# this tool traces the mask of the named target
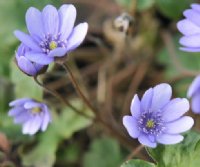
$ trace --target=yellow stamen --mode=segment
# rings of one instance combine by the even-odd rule
[[[37,107],[35,107],[31,109],[31,112],[35,114],[40,113],[41,112],[41,108]]]
[[[57,43],[55,41],[51,41],[49,44],[50,51],[51,50],[52,50],[56,48],[57,48]]]
[[[146,124],[146,127],[151,128],[153,128],[155,124],[153,120],[148,120]]]

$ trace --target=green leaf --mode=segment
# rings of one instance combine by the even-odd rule
[[[155,0],[138,0],[137,3],[137,9],[140,11],[146,10],[153,6],[155,2]]]
[[[126,162],[120,167],[156,167],[155,164],[151,163],[141,160],[131,160]]]
[[[172,19],[176,19],[176,20],[180,18],[182,16],[182,12],[186,9],[190,7],[188,6],[194,1],[192,0],[156,0],[156,3],[158,8],[161,12],[161,13],[167,17]]]
[[[67,164],[77,164],[77,163],[82,155],[82,148],[79,140],[73,140],[75,141],[70,141],[70,144],[66,145],[66,147],[61,147],[57,152],[56,157],[57,155],[57,161],[56,159],[57,165],[59,165],[61,161],[61,164],[66,164],[65,166],[69,166]]]
[[[54,119],[53,121],[52,128],[56,134],[58,136],[61,138],[70,138],[73,134],[73,133],[91,125],[92,121],[92,120],[79,115],[80,114],[78,114],[70,108],[68,107],[67,107],[62,110],[62,114],[60,115],[54,115]],[[81,111],[86,114],[92,116],[92,112],[87,108],[84,105],[81,100],[77,99],[72,101],[72,105],[74,106]]]
[[[136,2],[135,3],[137,6],[137,10],[140,11],[146,10],[153,6],[155,2],[155,0],[139,0]],[[133,4],[133,0],[116,0],[117,3],[122,6],[128,9],[132,9],[131,8]]]
[[[84,159],[84,167],[115,167],[120,166],[120,165],[122,161],[122,156],[120,153],[120,149],[119,145],[114,139],[106,138],[100,138],[102,139],[98,139],[94,140],[90,147],[90,150],[85,154]]]
[[[157,161],[158,167],[195,167],[200,166],[200,161],[199,157],[200,149],[200,134],[191,131],[185,135],[185,137],[184,141],[178,144],[174,145],[164,146],[166,145],[160,145],[154,149],[152,149],[148,148],[148,151],[154,160]]]
[[[39,142],[30,152],[22,154],[22,161],[24,166],[28,166],[45,167],[52,167],[54,163],[56,158],[55,154],[59,143],[59,138],[56,136],[54,134],[50,129],[45,133],[40,136],[40,140]]]
[[[35,82],[33,78],[28,76],[21,71],[19,69],[15,63],[13,61],[11,64],[11,80],[13,83],[15,87],[14,88],[15,94],[17,99],[18,98],[22,98],[27,97],[32,98],[38,100],[42,100],[43,93],[43,89]]]
[[[53,119],[52,123],[48,128],[46,132],[42,133],[39,137],[39,141],[37,145],[27,153],[28,152],[26,152],[21,155],[22,161],[24,166],[28,166],[47,167],[52,167],[56,159],[56,152],[59,144],[62,140],[67,139],[68,139],[76,132],[91,125],[92,121],[91,120],[79,115],[72,110],[71,108],[68,107],[64,108],[60,114],[58,114],[55,112],[52,113],[53,117]],[[87,108],[84,107],[83,103],[79,100],[74,100],[72,103],[76,108],[82,111],[87,114],[90,114],[91,111]]]
[[[67,146],[67,148],[65,150],[64,154],[63,152],[63,157],[62,161],[65,161],[63,160],[64,158],[67,164],[67,162],[70,163],[76,163],[79,159],[80,153],[81,155],[81,150],[82,148],[76,143],[72,143],[71,145],[71,142],[69,146]],[[60,156],[62,156],[61,154]]]

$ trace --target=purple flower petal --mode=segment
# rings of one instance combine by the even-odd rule
[[[66,40],[71,33],[73,29],[76,17],[76,8],[72,5],[62,5],[59,10],[58,12],[59,14],[60,22],[60,26],[61,38],[62,40]]]
[[[153,93],[153,89],[151,88],[147,90],[144,94],[141,100],[141,107],[142,107],[144,111],[148,111],[151,106],[152,102]]]
[[[51,121],[51,118],[47,105],[43,104],[45,103],[40,103],[32,99],[27,99],[23,98],[25,99],[20,99],[13,101],[11,105],[15,104],[14,105],[13,108],[9,111],[8,115],[14,117],[14,123],[19,124],[23,124],[23,134],[28,134],[32,135],[34,134],[41,129],[43,131],[45,131],[46,130],[48,125]],[[36,107],[37,107],[37,111],[32,109]]]
[[[197,11],[190,9],[186,10],[185,10],[183,14],[184,14],[185,17],[198,26],[200,26],[200,15]]]
[[[57,48],[55,49],[50,51],[48,55],[50,57],[61,57],[65,56],[65,55],[67,52],[66,48],[63,48],[59,47],[61,48]]]
[[[28,35],[20,31],[16,30],[17,31],[14,31],[15,36],[24,44],[30,48],[36,51],[41,52],[41,48],[35,43],[31,37],[31,36]]]
[[[45,32],[46,32],[46,35],[51,34],[56,34],[58,33],[59,23],[59,18],[57,10],[54,6],[50,5],[48,5],[43,9],[42,14],[43,20]]]
[[[140,135],[140,132],[137,125],[137,121],[134,117],[130,116],[124,116],[123,119],[123,124],[126,128],[128,132],[131,137],[136,138]]]
[[[200,34],[194,34],[196,35],[186,36],[182,37],[179,41],[181,45],[182,44],[183,46],[190,47],[200,47]]]
[[[153,93],[152,102],[151,109],[154,111],[156,111],[164,107],[170,100],[172,94],[172,90],[170,85],[163,83],[164,84],[160,84],[154,87],[153,89]]]
[[[189,35],[200,34],[200,27],[199,27],[189,20],[188,19],[184,19],[184,20],[179,21],[177,25],[177,27],[181,33],[182,33],[187,36]]]
[[[189,98],[193,96],[193,94],[194,96],[196,92],[200,91],[200,75],[196,77],[190,86],[188,90],[187,95]]]
[[[163,115],[162,117],[165,122],[169,122],[175,120],[179,118],[186,112],[189,110],[189,103],[187,99],[184,98],[180,99],[182,98],[178,98],[171,100],[163,109]]]
[[[30,34],[33,36],[35,36],[35,35],[41,39],[43,38],[44,32],[43,24],[42,20],[42,16],[41,12],[37,9],[33,7],[31,7],[27,10],[26,15],[26,24]]]
[[[138,94],[136,94],[133,99],[131,103],[131,107],[130,108],[132,116],[138,118],[140,115],[141,114],[140,101],[137,95]]]
[[[195,48],[191,48],[190,46],[190,48],[186,47],[180,47],[179,49],[183,51],[190,52],[200,52],[200,47]]]
[[[192,9],[197,10],[195,11],[200,12],[200,5],[198,4],[193,4],[191,5]]]
[[[17,63],[19,68],[24,72],[29,75],[33,76],[37,74],[37,71],[34,66],[28,59],[23,56],[19,56],[21,57],[17,57]]]
[[[24,109],[23,107],[14,107],[16,108],[11,108],[13,109],[9,110],[8,115],[11,116],[15,116],[21,113]]]
[[[184,13],[183,13],[186,18],[186,19],[179,21],[177,25],[178,29],[185,35],[180,39],[179,43],[184,46],[180,48],[180,50],[188,52],[200,52],[200,15],[200,5],[196,4],[193,4],[191,5],[192,9],[185,10]]]
[[[31,119],[25,123],[24,122],[23,129],[23,134],[27,134],[32,135],[36,133],[39,129],[41,125],[42,122],[41,121],[40,117],[37,115],[35,116]]]
[[[26,102],[32,100],[29,98],[20,98],[22,99],[18,99],[11,102],[9,104],[10,107],[23,105],[25,101]]]
[[[22,111],[24,112],[22,112],[14,117],[14,123],[18,124],[22,124],[29,120],[30,119],[30,115],[26,112]]]
[[[196,94],[196,95],[192,97],[191,104],[192,111],[197,114],[200,114],[200,93]]]
[[[123,124],[132,138],[138,138],[139,142],[144,145],[150,147],[156,147],[157,143],[166,144],[173,144],[181,142],[183,138],[179,133],[185,132],[189,130],[193,126],[194,122],[192,118],[188,116],[183,117],[183,114],[189,110],[189,103],[187,99],[175,98],[177,99],[170,100],[172,93],[171,86],[165,83],[157,85],[153,88],[148,89],[143,96],[141,102],[140,101],[137,95],[135,95],[132,101],[131,106],[131,110],[132,116],[123,116]],[[136,116],[134,115],[136,112]]]
[[[32,62],[25,57],[26,52],[30,52],[30,49],[26,46],[24,44],[20,44],[20,45],[17,50],[16,56],[15,56],[17,63],[17,65],[20,69],[22,71],[28,75],[33,76],[37,75],[44,66],[42,65],[37,64]]]
[[[31,130],[29,130],[33,120],[33,116],[32,118],[28,120],[24,125],[23,123],[22,132],[24,134],[29,134],[29,131]]]
[[[153,148],[155,148],[157,145],[157,143],[153,142],[151,142],[147,136],[143,134],[138,137],[139,142],[146,146]]]
[[[181,118],[172,122],[166,124],[166,133],[171,134],[176,134],[181,133],[187,131],[192,128],[193,124],[194,124],[194,120],[190,117],[189,116],[185,116]]]
[[[44,68],[44,65],[36,64],[38,63],[33,63],[34,66],[38,73],[42,68]]]
[[[74,28],[74,25],[76,17],[76,8],[72,5],[62,5],[58,11],[53,5],[47,5],[41,12],[37,9],[33,7],[29,8],[26,14],[26,22],[30,35],[24,33],[19,31],[15,31],[14,33],[18,39],[22,42],[23,46],[19,48],[16,56],[19,60],[19,57],[25,57],[29,59],[35,68],[37,73],[42,72],[39,70],[44,67],[40,65],[47,65],[54,61],[54,57],[61,57],[66,55],[70,51],[74,49],[79,46],[84,39],[86,35],[88,27],[87,23],[80,24]],[[23,63],[22,67],[26,67],[24,72],[30,75],[34,75],[32,69],[28,69],[25,65],[24,61],[21,62]],[[26,72],[28,70],[32,70],[30,71]]]
[[[50,57],[49,57],[45,54],[41,53],[27,52],[25,56],[25,58],[26,56],[29,60],[42,65],[47,65],[54,61],[54,58]]]
[[[182,135],[176,135],[164,134],[162,135],[157,137],[157,139],[156,139],[159,143],[164,144],[176,144],[182,141],[184,138]]]
[[[74,29],[68,40],[67,49],[67,51],[70,51],[74,49],[80,45],[83,41],[84,40],[87,33],[88,28],[88,24],[86,23],[80,23],[82,24],[77,25]]]
[[[25,52],[30,51],[30,48],[29,48],[22,43],[21,43],[17,50],[16,57],[19,57],[23,56]]]
[[[33,101],[29,101],[25,103],[24,106],[25,109],[31,109],[35,107],[41,107],[41,103],[40,103]]]
[[[157,142],[156,141],[156,137],[153,135],[148,135],[148,139],[153,143]]]
[[[50,121],[51,123],[51,116],[49,112],[48,111],[47,107],[45,105],[45,114],[43,116],[43,121],[41,126],[41,130],[44,131],[46,130],[49,123]]]
[[[191,107],[193,112],[199,114],[200,114],[200,75],[196,77],[193,81],[188,90],[187,95],[188,97],[192,98],[191,103]]]

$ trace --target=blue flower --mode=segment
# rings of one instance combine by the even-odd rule
[[[25,57],[25,53],[29,51],[30,49],[24,45],[22,43],[18,48],[18,50],[17,50],[15,58],[17,66],[18,66],[21,71],[30,76],[34,76],[38,74],[44,69],[45,69],[46,66],[42,65],[32,62],[28,59]]]
[[[36,132],[40,130],[44,131],[46,130],[48,125],[51,121],[51,115],[50,115],[48,107],[43,103],[40,103],[32,99],[26,98],[21,98],[23,99],[18,99],[14,101],[10,102],[9,106],[13,108],[8,113],[9,116],[14,117],[14,123],[18,124],[22,124],[23,128],[22,132],[24,133],[22,134],[27,134],[32,135],[36,133]]]
[[[191,107],[193,112],[199,114],[200,114],[200,75],[196,77],[190,86],[188,90],[187,95],[190,98],[192,98],[191,103]]]
[[[140,101],[136,93],[134,97],[131,104],[131,116],[123,116],[123,123],[129,134],[133,138],[138,138],[139,142],[144,145],[150,147],[155,148],[157,145],[157,143],[166,144],[174,144],[178,143],[182,141],[184,137],[179,134],[188,130],[193,126],[194,122],[192,118],[188,116],[183,116],[189,109],[189,103],[187,99],[183,98],[177,98],[170,100],[172,94],[172,90],[170,85],[164,83],[158,85],[153,88],[148,89],[143,96]]]
[[[32,62],[37,63],[41,65],[47,65],[54,61],[56,57],[63,57],[69,52],[73,50],[81,44],[85,37],[88,29],[88,23],[81,23],[74,27],[76,16],[76,8],[72,5],[62,5],[58,11],[53,5],[48,5],[40,12],[37,8],[31,7],[27,10],[26,17],[26,23],[29,33],[27,34],[18,30],[14,31],[15,36],[20,40],[22,44],[28,47],[28,48],[24,54],[24,56]]]
[[[198,4],[192,4],[190,9],[185,10],[183,14],[186,18],[182,20],[177,23],[177,27],[179,30],[184,36],[179,41],[181,45],[183,45],[184,46],[180,48],[181,50],[189,52],[200,52],[200,15],[200,5]]]

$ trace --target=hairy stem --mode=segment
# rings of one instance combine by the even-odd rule
[[[114,128],[111,124],[107,122],[100,116],[98,111],[92,105],[89,101],[85,96],[81,90],[71,70],[68,65],[67,65],[63,63],[61,64],[63,68],[64,68],[67,73],[69,73],[70,78],[72,83],[74,87],[77,92],[77,93],[83,101],[91,110],[95,115],[94,121],[99,123],[103,125],[103,126],[125,146],[130,149],[130,148],[134,147],[132,142],[131,142],[122,134],[121,133],[119,129]]]
[[[60,94],[55,91],[50,89],[39,81],[38,78],[38,76],[34,76],[34,79],[36,83],[40,86],[46,91],[54,96],[64,104],[68,106],[73,110],[80,115],[85,117],[89,119],[94,119],[94,118],[88,115],[87,115],[84,113],[75,108],[67,99],[63,98]]]
[[[67,65],[63,63],[62,66],[65,70],[68,74],[69,73],[71,81],[74,87],[77,92],[77,93],[83,101],[91,110],[96,116],[97,114],[96,109],[92,106],[88,99],[87,99],[81,90],[72,72],[68,65]]]

